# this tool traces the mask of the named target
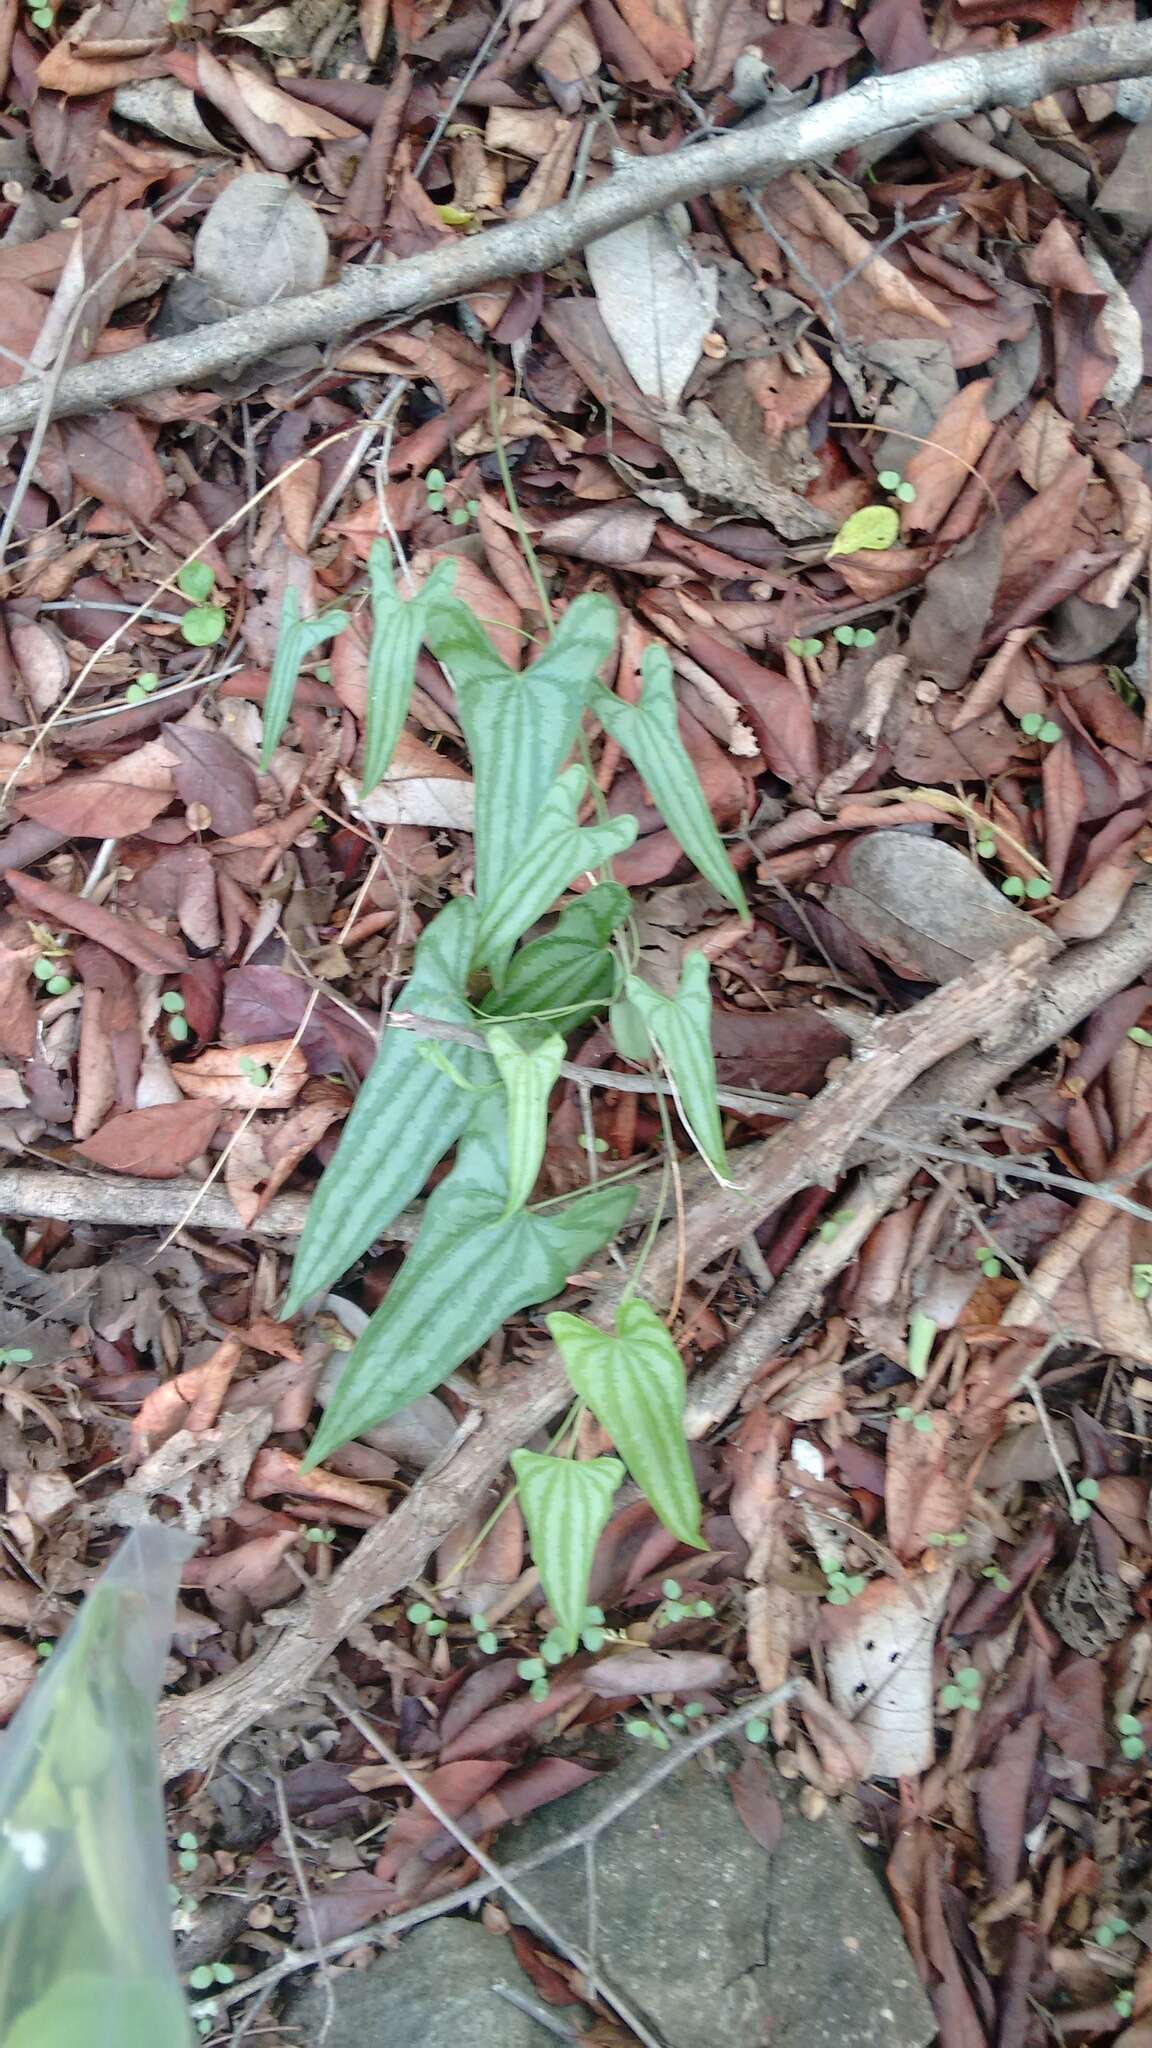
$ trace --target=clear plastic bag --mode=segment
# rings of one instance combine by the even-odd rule
[[[94,1588],[0,1743],[0,2041],[4,2048],[189,2048],[194,2038],[173,1960],[170,1897],[155,1719],[181,1566],[191,1547],[185,1536],[153,1524],[130,1535]]]

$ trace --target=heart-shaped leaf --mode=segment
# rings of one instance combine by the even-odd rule
[[[750,916],[743,888],[724,847],[692,761],[680,736],[671,661],[665,647],[653,645],[644,650],[641,667],[643,686],[639,703],[632,705],[595,682],[589,703],[607,732],[616,739],[639,772],[663,818],[689,858],[714,887],[746,919]]]
[[[624,994],[639,1013],[664,1061],[682,1119],[699,1151],[722,1179],[728,1170],[720,1113],[716,1098],[717,1080],[711,1037],[711,1005],[708,961],[702,952],[689,952],[683,958],[679,988],[674,997],[666,997],[635,976],[628,976]]]
[[[521,674],[504,664],[471,611],[457,601],[441,599],[429,604],[425,639],[452,676],[476,787],[475,860],[476,894],[483,909],[519,864],[526,838],[576,738],[590,683],[615,646],[618,614],[607,599],[589,592],[570,604],[544,654]]]
[[[624,1467],[617,1458],[603,1457],[588,1461],[565,1459],[520,1449],[510,1456],[537,1569],[557,1623],[564,1633],[568,1650],[574,1650],[583,1626],[591,1568],[597,1542],[611,1514],[613,1498],[624,1476]]]
[[[701,1508],[684,1432],[685,1372],[681,1357],[666,1327],[648,1304],[634,1298],[621,1304],[617,1312],[615,1333],[607,1333],[583,1318],[560,1311],[548,1318],[548,1327],[561,1353],[572,1386],[606,1430],[633,1477],[666,1527],[684,1543],[699,1546]]]

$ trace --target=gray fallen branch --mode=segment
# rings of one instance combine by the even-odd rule
[[[868,79],[847,92],[764,127],[745,129],[659,157],[639,159],[571,201],[389,266],[351,267],[333,287],[282,300],[182,336],[93,360],[65,372],[51,398],[51,416],[93,411],[164,388],[206,382],[223,371],[305,341],[327,343],[361,325],[460,296],[509,277],[547,270],[602,236],[650,213],[719,188],[760,182],[880,137],[964,118],[985,107],[1026,106],[1060,89],[1152,73],[1152,22],[1088,28],[1012,49],[954,58],[898,74]],[[33,424],[44,400],[45,380],[33,377],[0,393],[0,436]]]

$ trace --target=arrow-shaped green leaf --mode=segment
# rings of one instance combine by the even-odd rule
[[[640,774],[664,820],[696,867],[747,921],[750,915],[742,885],[729,859],[690,756],[680,736],[671,660],[665,648],[654,644],[646,649],[641,664],[643,686],[639,702],[632,705],[595,681],[588,701],[603,727],[619,743]]]
[[[501,988],[489,996],[481,1006],[486,1016],[536,1018],[543,1024],[555,1020],[555,1029],[571,1030],[611,999],[619,971],[608,944],[614,930],[625,920],[632,902],[628,891],[617,883],[601,883],[563,908],[553,931],[516,951]]]
[[[700,1152],[722,1179],[728,1172],[722,1125],[716,1097],[717,1081],[711,1038],[711,1005],[708,961],[702,952],[689,952],[683,958],[679,988],[675,997],[666,997],[635,976],[627,977],[625,995],[638,1011],[664,1061],[683,1120]]]
[[[299,593],[294,585],[288,584],[284,589],[279,633],[265,699],[260,764],[262,770],[267,771],[288,719],[301,667],[317,646],[341,632],[348,625],[348,614],[341,610],[333,610],[314,618],[301,619]]]
[[[528,1049],[504,1025],[495,1024],[488,1030],[488,1046],[504,1086],[507,1104],[508,1211],[521,1208],[532,1193],[544,1156],[547,1134],[548,1100],[565,1054],[565,1041],[554,1033]]]
[[[458,601],[441,599],[429,605],[425,639],[452,676],[475,781],[475,870],[477,898],[484,909],[518,864],[535,819],[575,741],[589,684],[615,647],[618,614],[605,597],[586,592],[569,606],[544,654],[523,673],[512,671],[501,659],[472,613]]]
[[[407,716],[412,694],[417,659],[430,605],[447,597],[455,578],[456,564],[452,560],[437,562],[422,589],[407,600],[397,592],[389,543],[379,538],[370,549],[368,564],[372,596],[373,624],[367,667],[362,794],[367,794],[384,778]]]
[[[473,1110],[475,1096],[453,1078],[454,1069],[471,1086],[497,1085],[496,1071],[487,1053],[458,1044],[451,1047],[451,1063],[440,1069],[423,1057],[424,1043],[415,1032],[385,1027],[377,1057],[360,1090],[335,1153],[313,1197],[295,1261],[284,1313],[290,1315],[310,1296],[332,1285],[419,1191],[432,1168],[458,1138]],[[403,992],[403,1006],[430,1018],[470,1027],[474,1021],[464,996],[475,938],[476,906],[470,898],[454,898],[428,926],[416,947],[413,973]]]
[[[520,1501],[531,1540],[532,1552],[550,1607],[565,1636],[569,1652],[575,1649],[583,1624],[591,1568],[597,1542],[611,1514],[613,1498],[625,1472],[618,1459],[603,1457],[583,1462],[520,1450],[512,1452],[511,1462],[518,1484]]]
[[[516,863],[482,909],[477,938],[477,961],[488,966],[497,985],[501,983],[517,940],[549,907],[578,875],[605,862],[634,843],[637,827],[635,818],[628,816],[581,829],[576,816],[588,780],[584,768],[574,764],[556,779],[535,814],[530,834],[522,835]]]
[[[546,1320],[562,1356],[572,1386],[606,1430],[633,1477],[666,1527],[683,1542],[699,1547],[701,1507],[684,1432],[686,1376],[681,1357],[666,1327],[647,1303],[633,1298],[618,1307],[615,1334],[606,1333],[585,1319],[560,1311]]]
[[[344,1442],[379,1423],[435,1386],[477,1349],[508,1316],[527,1305],[549,1299],[621,1228],[635,1200],[635,1190],[623,1187],[596,1189],[558,1210],[508,1212],[503,1100],[496,1093],[478,1098],[453,1171],[428,1197],[421,1231],[392,1286],[351,1353],[304,1464],[309,1469]]]

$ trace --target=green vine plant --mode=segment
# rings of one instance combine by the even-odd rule
[[[387,544],[375,542],[368,565],[374,616],[368,663],[363,785],[367,791],[385,774],[409,710],[418,653],[425,646],[451,674],[475,783],[474,894],[456,896],[426,925],[396,1009],[434,1029],[388,1030],[309,1208],[284,1307],[286,1316],[330,1290],[410,1202],[453,1146],[455,1161],[427,1198],[418,1239],[348,1357],[305,1461],[307,1469],[441,1383],[515,1312],[550,1299],[623,1229],[635,1201],[635,1188],[606,1178],[572,1199],[532,1202],[546,1146],[548,1102],[572,1030],[606,1016],[622,1057],[662,1067],[691,1140],[719,1178],[728,1172],[710,1030],[709,966],[703,953],[688,952],[674,996],[657,991],[635,972],[628,945],[629,892],[611,878],[611,861],[634,843],[639,825],[632,815],[579,822],[590,784],[584,723],[589,713],[622,748],[687,857],[746,920],[748,905],[679,732],[670,657],[657,645],[644,653],[639,702],[627,703],[598,680],[616,647],[618,616],[608,599],[588,592],[571,603],[541,656],[521,673],[503,663],[472,611],[453,594],[454,563],[442,561],[414,596],[398,592]],[[547,1319],[575,1393],[607,1431],[617,1455],[584,1460],[521,1449],[511,1459],[537,1566],[555,1625],[554,1641],[570,1654],[587,1629],[591,1557],[627,1471],[680,1542],[700,1549],[700,1504],[683,1427],[685,1375],[678,1349],[658,1315],[629,1289],[610,1332],[568,1312]],[[302,659],[346,622],[342,613],[302,622],[290,596],[266,707],[265,758],[280,740]],[[436,1043],[435,1026],[462,1027],[485,1043]],[[554,912],[578,879],[601,877]]]

